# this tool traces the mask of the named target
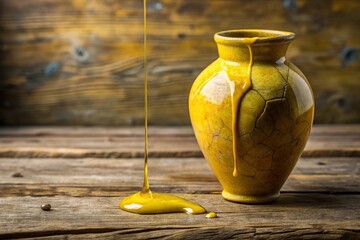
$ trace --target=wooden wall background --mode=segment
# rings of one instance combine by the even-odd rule
[[[28,0],[24,1],[0,0],[1,7],[0,26],[0,125],[139,125],[143,123],[143,95],[142,0]],[[264,28],[294,31],[298,37],[291,47],[287,56],[304,71],[312,84],[316,97],[316,123],[349,123],[360,122],[360,63],[359,59],[360,39],[360,1],[355,0],[174,0],[148,0],[150,56],[149,61],[149,123],[153,125],[177,125],[190,124],[187,109],[187,96],[192,83],[201,70],[217,57],[216,47],[212,39],[216,31],[239,28]]]

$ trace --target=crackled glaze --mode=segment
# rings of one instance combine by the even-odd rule
[[[191,119],[195,134],[202,151],[223,187],[223,197],[232,201],[247,203],[259,203],[272,201],[279,196],[279,191],[294,167],[304,148],[310,133],[314,111],[314,102],[311,88],[302,72],[285,58],[287,47],[294,37],[294,33],[265,30],[238,30],[217,33],[215,37],[218,47],[220,57],[202,72],[195,81],[190,92],[189,105]],[[243,39],[256,39],[252,44]]]

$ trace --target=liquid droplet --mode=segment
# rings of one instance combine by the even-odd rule
[[[211,212],[207,214],[206,213],[206,218],[217,218],[217,214],[215,212]]]

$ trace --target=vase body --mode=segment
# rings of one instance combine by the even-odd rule
[[[221,184],[223,188],[222,196],[227,200],[244,203],[263,203],[275,200],[279,195],[280,190],[296,164],[307,142],[312,126],[314,111],[314,101],[311,87],[302,72],[295,66],[287,60],[285,56],[288,46],[294,37],[294,33],[266,30],[235,30],[216,33],[215,38],[219,53],[219,58],[206,68],[197,78],[193,84],[189,98],[189,108],[192,125],[199,145],[203,153]],[[248,38],[257,38],[250,44],[245,40]]]

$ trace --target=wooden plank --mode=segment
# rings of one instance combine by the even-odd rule
[[[161,215],[136,215],[118,210],[118,201],[129,193],[122,193],[115,197],[87,197],[79,198],[59,196],[53,197],[14,197],[0,198],[0,225],[4,227],[0,229],[0,239],[36,237],[49,237],[47,239],[111,239],[123,237],[127,239],[149,239],[154,238],[177,239],[196,239],[206,237],[206,239],[227,239],[231,238],[258,239],[277,239],[281,238],[294,239],[337,239],[341,238],[350,239],[358,239],[360,235],[359,195],[292,194],[283,194],[276,203],[268,205],[242,205],[226,201],[218,195],[207,194],[195,195],[182,194],[178,195],[197,202],[209,210],[217,212],[219,217],[215,219],[206,219],[204,215],[169,214]],[[46,213],[40,209],[40,205],[49,202],[52,206],[52,211]]]
[[[0,124],[7,125],[75,125],[141,125],[143,121],[142,76],[142,0],[125,0],[89,1],[33,0],[23,1],[1,0],[0,31],[0,79]],[[192,82],[202,69],[217,57],[213,36],[215,32],[231,28],[263,28],[295,31],[298,37],[289,50],[288,57],[304,71],[313,86],[316,100],[316,123],[356,123],[360,121],[358,108],[360,101],[358,80],[360,76],[358,55],[360,30],[358,26],[360,5],[358,0],[274,1],[258,0],[254,1],[234,0],[201,1],[195,0],[162,0],[149,2],[149,84],[150,88],[149,121],[153,124],[181,125],[188,124],[187,99]]]
[[[138,191],[141,186],[143,174],[143,159],[11,159],[1,158],[0,163],[0,196],[52,196],[61,195],[82,197],[87,196],[117,196],[125,191]],[[340,194],[359,193],[360,179],[360,158],[302,158],[281,191],[286,192],[310,192]],[[216,178],[205,159],[195,158],[168,158],[166,159],[150,159],[149,165],[150,180],[153,190],[162,192],[207,194],[208,193],[219,193],[222,189]],[[20,173],[23,177],[14,177],[14,173]]]
[[[81,158],[85,157],[104,158],[121,158],[142,157],[144,145],[143,132],[143,128],[121,128],[117,129],[113,128],[62,128],[42,127],[40,128],[0,128],[0,157],[7,157],[50,158]],[[330,156],[341,157],[360,156],[360,125],[320,126],[316,125],[303,154],[304,157],[323,157]],[[192,131],[191,127],[162,128],[164,127],[151,127],[149,131],[149,151],[150,157],[203,157]]]
[[[143,173],[143,158],[122,158],[118,159],[100,158],[0,158],[0,239],[116,239],[120,238],[133,239],[149,239],[153,238],[176,239],[283,239],[360,239],[360,157],[302,157],[283,188],[279,200],[272,204],[264,205],[243,205],[226,201],[220,196],[221,187],[204,158],[157,158],[151,157],[149,164],[150,181],[154,191],[167,192],[198,202],[210,211],[218,212],[219,219],[206,219],[204,215],[169,214],[140,216],[124,212],[118,209],[118,203],[120,199],[140,189]],[[34,148],[41,145],[48,150],[52,145],[60,154],[75,145],[78,149],[101,151],[111,151],[119,145],[125,148],[117,150],[120,154],[126,147],[131,152],[140,150],[143,139],[141,128],[118,129],[96,128],[19,128],[19,129],[0,129],[0,142],[19,149],[23,146]],[[353,126],[315,127],[310,144],[317,143],[319,151],[328,151],[329,145],[342,142],[359,150],[359,127]],[[152,128],[152,144],[174,151],[173,145],[183,145],[185,150],[196,144],[190,128]],[[51,203],[52,211],[44,212],[39,207],[45,203]]]
[[[101,137],[111,137],[118,136],[116,137],[131,136],[143,136],[144,132],[144,127],[77,127],[68,127],[50,126],[52,127],[44,126],[34,126],[28,127],[0,127],[0,137],[67,137],[94,137],[92,136]],[[331,137],[350,136],[360,136],[360,124],[317,124],[313,126],[311,133],[312,136],[327,136]],[[173,127],[159,126],[150,126],[148,131],[150,136],[170,136],[194,136],[193,129],[189,126],[177,126]]]
[[[117,137],[140,136],[144,136],[144,126],[138,127],[64,127],[54,126],[50,127],[44,126],[36,127],[38,126],[33,126],[29,127],[0,127],[0,137]],[[194,136],[193,129],[189,126],[178,126],[174,127],[156,126],[150,126],[148,130],[150,136]],[[334,129],[336,134],[340,134],[345,132],[349,134],[360,134],[360,125],[339,125],[338,128],[335,124],[333,128],[326,128],[325,132],[330,132]]]

